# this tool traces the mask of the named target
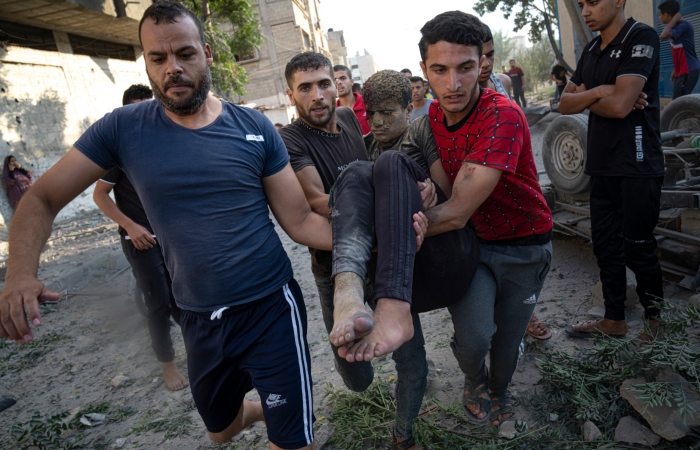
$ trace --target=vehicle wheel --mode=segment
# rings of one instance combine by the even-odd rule
[[[661,132],[671,131],[678,129],[687,129],[694,133],[700,133],[700,94],[690,94],[675,99],[664,108],[661,114],[660,121]]]
[[[130,290],[133,303],[137,311],[144,317],[148,317],[148,311],[145,302],[143,294],[136,284],[133,274],[130,274],[129,289]]]
[[[588,117],[582,113],[573,115],[563,115],[554,119],[547,127],[543,141],[543,161],[547,175],[556,189],[566,194],[574,195],[589,191],[590,179],[584,172],[587,143],[587,129]]]

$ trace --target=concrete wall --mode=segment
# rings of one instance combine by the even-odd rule
[[[0,158],[10,154],[15,155],[22,165],[33,173],[35,181],[64,154],[88,126],[106,113],[121,105],[122,92],[133,83],[148,83],[142,56],[133,61],[93,58],[81,55],[73,55],[66,33],[53,31],[60,51],[53,52],[10,46],[7,52],[0,50]],[[96,207],[92,201],[92,188],[89,188],[61,212],[56,220],[67,220]],[[9,224],[12,213],[6,194],[1,194],[0,199],[0,231]],[[137,48],[137,55],[141,55],[141,49]]]

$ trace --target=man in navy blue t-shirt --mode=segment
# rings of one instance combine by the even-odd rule
[[[152,4],[145,12],[139,30],[149,78],[157,100],[118,108],[91,126],[68,153],[27,192],[13,219],[6,282],[0,298],[0,336],[24,344],[34,339],[29,324],[40,325],[39,302],[59,298],[36,279],[40,251],[50,234],[52,221],[61,208],[115,166],[120,166],[133,184],[161,246],[172,283],[174,297],[181,310],[180,320],[188,357],[188,373],[195,403],[213,441],[224,442],[255,421],[266,420],[271,448],[313,448],[313,403],[309,353],[306,341],[306,316],[302,295],[270,217],[270,209],[289,236],[302,245],[331,250],[331,227],[326,218],[312,212],[290,164],[285,146],[272,124],[259,112],[223,102],[209,95],[212,54],[197,17],[178,3],[165,1]],[[263,402],[244,401],[244,395],[255,386]]]

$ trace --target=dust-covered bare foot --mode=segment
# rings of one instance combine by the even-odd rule
[[[378,300],[374,315],[375,324],[374,329],[370,334],[351,345],[339,348],[337,353],[349,362],[362,361],[371,361],[374,357],[378,357],[394,351],[413,337],[414,331],[413,322],[410,311],[411,304],[402,300],[382,298]]]
[[[161,362],[162,367],[164,380],[167,388],[171,390],[176,391],[183,389],[189,385],[188,381],[185,377],[180,374],[174,361],[168,362]]]
[[[365,336],[372,332],[375,322],[371,314],[364,308],[364,282],[357,274],[350,272],[344,272],[336,275],[334,279],[335,288],[334,295],[334,325],[329,335],[330,342],[337,347],[341,347]]]

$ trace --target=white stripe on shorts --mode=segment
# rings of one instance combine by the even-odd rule
[[[312,418],[313,413],[312,394],[310,382],[308,374],[308,363],[306,357],[306,345],[303,333],[303,328],[295,299],[287,284],[283,289],[287,301],[290,306],[296,346],[301,378],[304,418],[304,431],[307,441],[306,445],[310,445],[313,441],[313,428]]]

